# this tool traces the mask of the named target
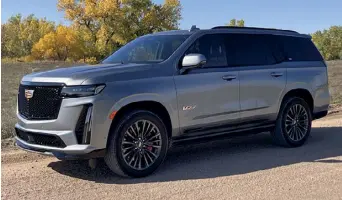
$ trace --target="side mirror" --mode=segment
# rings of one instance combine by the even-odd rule
[[[184,57],[182,61],[182,72],[185,72],[186,70],[202,66],[205,64],[206,64],[206,59],[204,55],[200,54],[189,54],[185,56]]]

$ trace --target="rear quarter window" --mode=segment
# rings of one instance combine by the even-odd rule
[[[283,36],[279,36],[280,42],[281,42],[283,46],[284,54],[289,61],[322,61],[323,59],[321,55],[313,43],[310,38],[299,37]]]

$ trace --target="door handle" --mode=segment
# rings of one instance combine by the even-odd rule
[[[237,78],[237,76],[233,75],[226,75],[222,77],[223,80],[230,81]]]
[[[283,73],[279,72],[272,72],[271,75],[273,77],[279,77],[283,76]]]

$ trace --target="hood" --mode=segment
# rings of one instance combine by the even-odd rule
[[[127,72],[142,71],[152,66],[149,64],[135,64],[107,64],[91,65],[72,67],[64,68],[60,68],[48,71],[29,74],[23,77],[22,82],[40,82],[59,83],[63,83],[67,85],[80,85],[84,82],[89,79],[98,79],[102,77],[109,76],[113,74],[117,74]]]

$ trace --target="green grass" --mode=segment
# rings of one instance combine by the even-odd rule
[[[1,110],[2,128],[1,133],[2,139],[8,138],[13,136],[14,132],[14,125],[16,122],[16,101],[18,88],[21,78],[26,74],[39,71],[44,71],[54,69],[60,67],[66,67],[76,65],[72,63],[58,62],[48,62],[26,63],[12,62],[14,63],[1,63],[1,82],[2,86],[1,91]],[[337,61],[331,61],[327,62],[328,66],[329,76],[330,91],[332,96],[332,103],[337,104],[342,104],[342,60]]]

